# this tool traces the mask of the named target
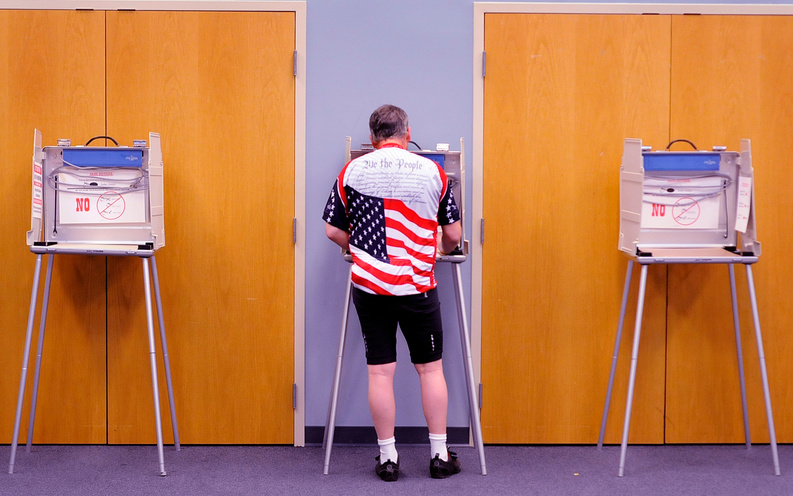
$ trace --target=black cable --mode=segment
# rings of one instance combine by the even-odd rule
[[[85,145],[86,146],[87,146],[92,142],[97,139],[108,139],[113,142],[116,146],[119,146],[119,143],[113,138],[109,136],[105,136],[104,135],[100,136],[96,136],[90,139]]]
[[[420,146],[414,141],[409,141],[409,144],[412,144],[416,146],[419,150],[423,150],[424,149]]]
[[[694,150],[698,151],[698,149],[694,143],[686,139],[677,139],[673,140],[667,145],[666,150],[669,151],[670,147],[675,143],[679,142],[683,142],[687,143],[692,146]]]

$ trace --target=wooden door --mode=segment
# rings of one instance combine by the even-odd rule
[[[658,147],[668,142],[670,21],[667,16],[487,14],[485,20],[485,47],[487,55],[484,102],[484,175],[483,214],[485,221],[482,279],[482,329],[483,437],[490,443],[593,443],[597,440],[615,337],[627,261],[617,250],[619,171],[624,137],[639,137]],[[631,438],[632,442],[663,443],[664,374],[666,269],[653,266],[649,277]],[[636,296],[629,307],[608,431],[607,442],[620,440]]]
[[[793,407],[789,384],[793,366],[788,358],[793,352],[793,340],[789,331],[793,326],[788,287],[792,272],[785,255],[793,226],[789,163],[793,153],[793,91],[789,82],[793,69],[793,16],[674,16],[672,30],[671,138],[689,138],[702,148],[721,144],[738,151],[740,138],[752,139],[757,214],[758,238],[762,244],[762,257],[753,268],[778,439],[788,443],[793,437]],[[744,438],[728,274],[725,267],[680,266],[670,269],[667,380],[667,442],[680,443],[742,443]],[[744,267],[736,267],[752,437],[754,442],[768,442],[768,432]]]
[[[36,256],[30,252],[25,242],[25,232],[30,229],[31,175],[34,127],[42,131],[45,145],[55,145],[58,138],[71,138],[74,144],[84,143],[93,136],[104,134],[104,13],[65,11],[0,11],[0,122],[3,178],[0,182],[0,257],[3,263],[0,280],[3,293],[0,304],[0,444],[11,441],[22,361],[29,304]],[[100,443],[106,441],[105,402],[105,257],[57,256],[54,265],[37,408],[34,442],[63,443]],[[39,324],[37,315],[28,366],[26,399],[20,432],[20,443],[26,441]],[[39,302],[43,293],[46,262],[42,266]]]
[[[164,160],[166,244],[157,257],[181,440],[185,443],[293,443],[292,385],[293,381],[294,263],[292,225],[294,214],[294,101],[293,52],[295,48],[295,17],[293,13],[211,12],[107,12],[107,65],[108,133],[126,143],[146,137],[149,130],[161,133]],[[108,271],[108,409],[110,443],[154,443],[153,411],[140,260],[111,259]],[[165,439],[171,439],[165,388],[161,386]]]

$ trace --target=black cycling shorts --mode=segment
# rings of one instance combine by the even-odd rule
[[[396,332],[397,324],[402,331],[409,349],[412,363],[417,364],[429,363],[438,360],[442,357],[443,339],[440,306],[436,288],[421,294],[402,296],[375,295],[353,287],[353,299],[362,329],[367,363],[371,365],[385,364],[395,362],[397,357]]]

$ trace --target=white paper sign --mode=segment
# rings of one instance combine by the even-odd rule
[[[737,232],[745,233],[747,228],[751,207],[752,181],[752,177],[739,176],[738,183],[737,210],[735,228]]]
[[[65,174],[58,174],[58,199],[59,219],[62,224],[146,223],[145,194],[145,187],[130,191],[129,185],[140,177],[140,169],[99,169],[80,176]]]
[[[32,218],[42,219],[43,209],[43,203],[42,164],[34,161],[33,163],[32,178],[32,197],[31,214]]]
[[[719,217],[719,207],[721,203],[721,195],[722,179],[718,177],[673,179],[667,178],[645,178],[643,199],[641,227],[646,228],[671,229],[718,229]]]

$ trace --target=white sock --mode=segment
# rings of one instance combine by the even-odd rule
[[[444,461],[448,461],[448,454],[446,442],[447,442],[447,434],[434,434],[430,433],[429,436],[431,451],[431,459],[438,455],[440,459]]]
[[[395,447],[395,437],[391,437],[391,438],[383,440],[377,439],[380,451],[380,464],[385,463],[388,459],[395,463],[398,463],[398,455],[397,451]]]

